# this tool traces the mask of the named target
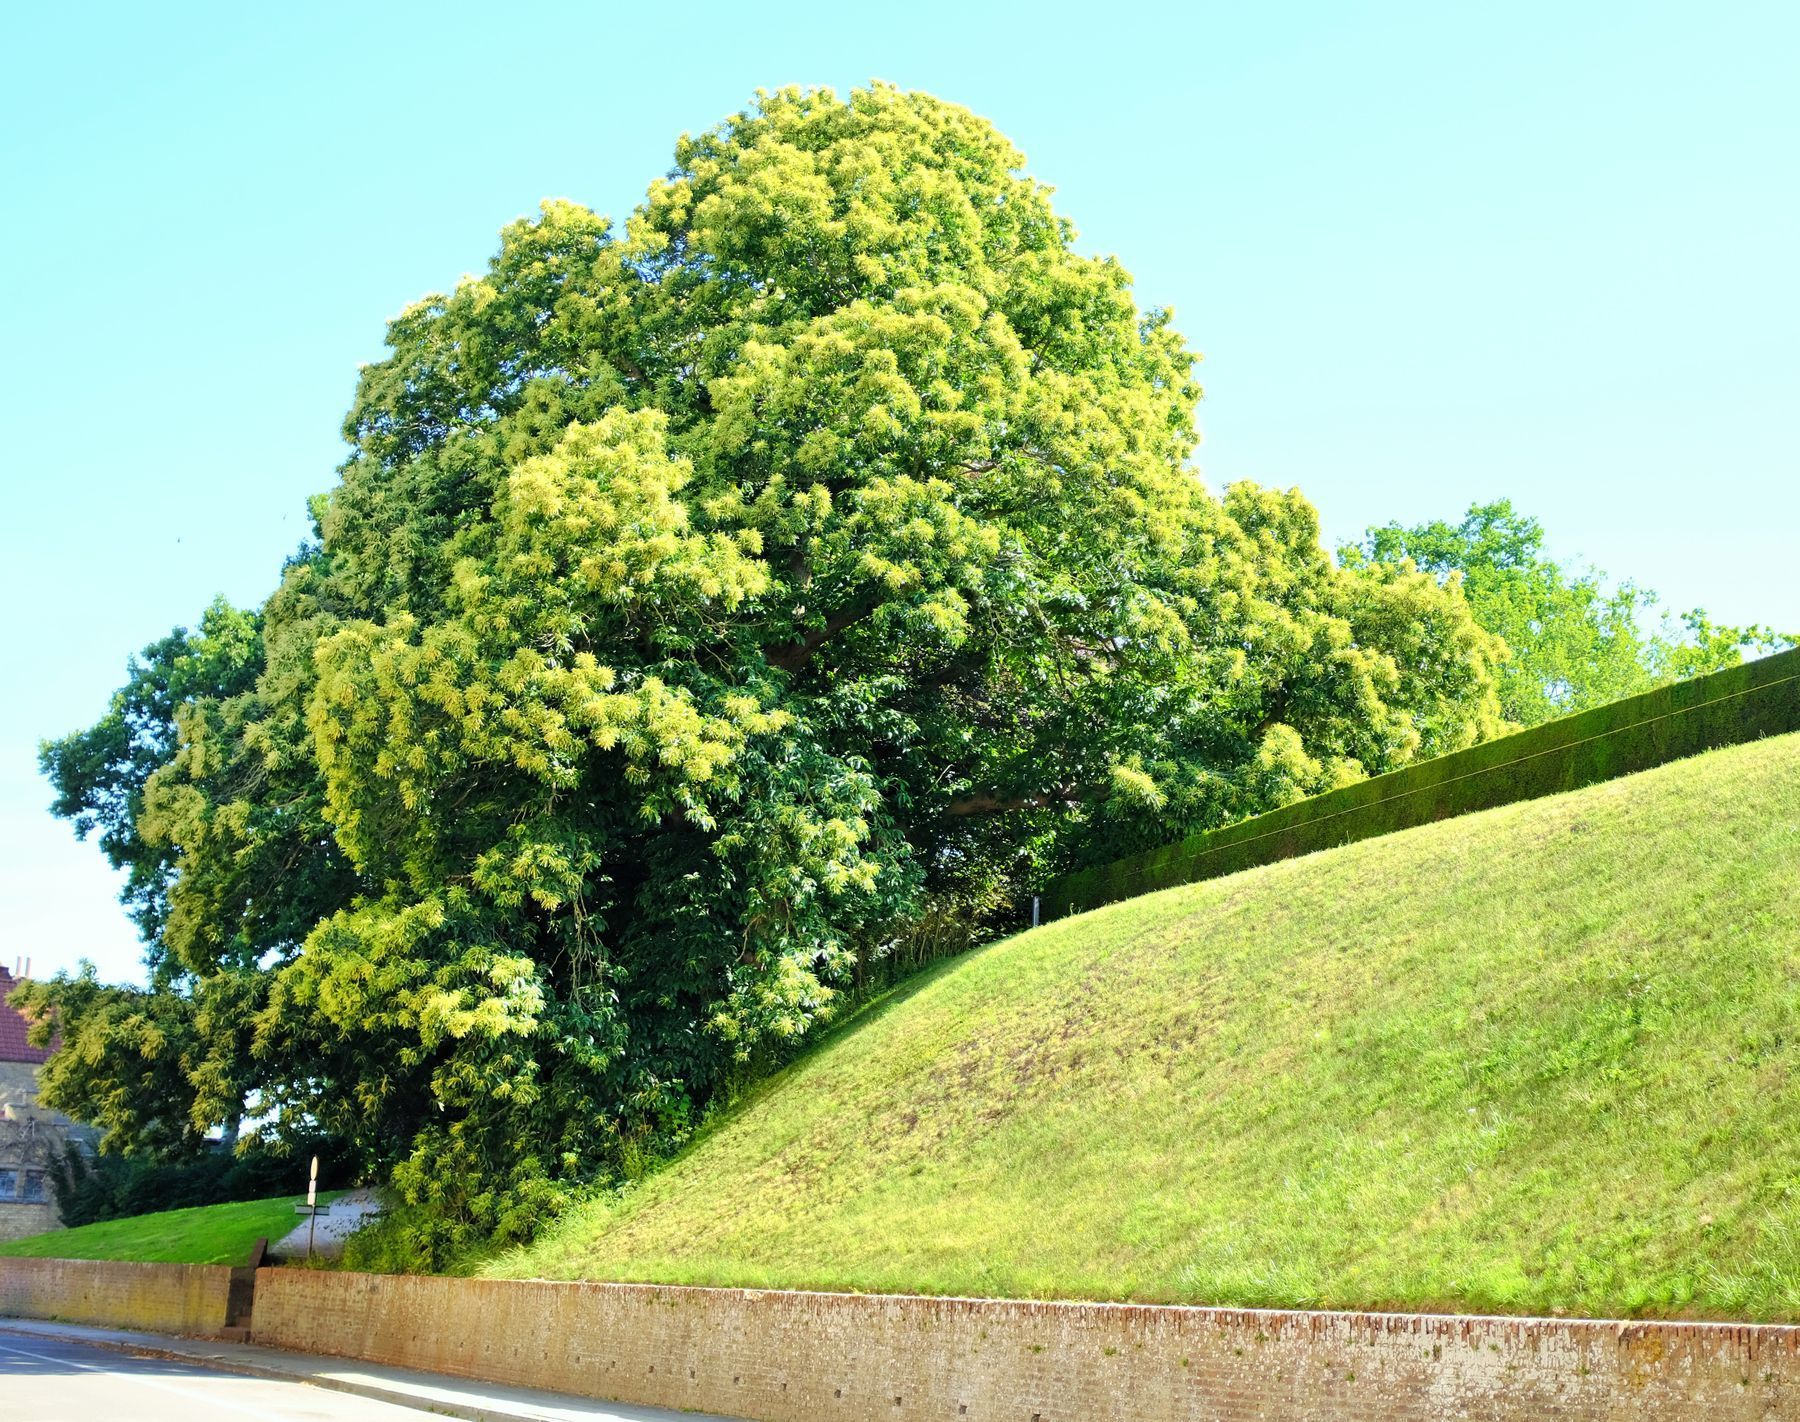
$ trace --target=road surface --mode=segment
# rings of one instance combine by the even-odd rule
[[[421,1411],[302,1383],[260,1379],[211,1370],[193,1363],[118,1352],[57,1339],[0,1331],[0,1421],[9,1422],[219,1422],[227,1418],[250,1422],[421,1422]]]
[[[263,1422],[422,1422],[423,1414],[498,1422],[731,1422],[735,1419],[622,1404],[215,1339],[183,1338],[0,1317],[0,1422],[216,1422],[227,1417]]]

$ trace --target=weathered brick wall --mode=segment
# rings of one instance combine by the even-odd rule
[[[394,1277],[264,1269],[258,1282],[254,1333],[258,1342],[621,1401],[728,1414],[769,1422],[860,1422],[911,1417],[979,1422],[1269,1422],[1439,1422],[1443,1419],[1679,1419],[1683,1422],[1769,1422],[1800,1417],[1800,1328],[1284,1312]]]
[[[183,1335],[215,1335],[224,1324],[231,1269],[211,1266],[0,1257],[0,1316],[34,1318]]]

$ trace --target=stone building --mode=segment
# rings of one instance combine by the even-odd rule
[[[18,982],[5,967],[0,967],[0,1241],[56,1229],[60,1224],[50,1180],[50,1165],[62,1155],[65,1143],[73,1139],[81,1149],[92,1149],[93,1131],[37,1105],[37,1072],[50,1051],[29,1045],[26,1020],[5,1001]]]

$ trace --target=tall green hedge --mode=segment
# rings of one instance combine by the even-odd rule
[[[1377,777],[1160,848],[1061,877],[1040,895],[1045,919],[1466,813],[1590,785],[1717,747],[1800,729],[1800,654],[1800,648],[1649,692]]]

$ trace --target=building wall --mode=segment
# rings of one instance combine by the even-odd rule
[[[0,1061],[0,1109],[10,1106],[31,1106],[35,1104],[37,1091],[36,1080],[37,1068],[31,1064],[5,1061]]]
[[[42,1233],[60,1228],[61,1224],[53,1200],[40,1203],[0,1200],[0,1243]]]
[[[253,1324],[258,1343],[633,1403],[713,1412],[770,1422],[864,1422],[908,1417],[980,1422],[1229,1422],[1291,1417],[1314,1422],[1435,1422],[1442,1418],[1583,1422],[1630,1418],[1661,1422],[1747,1422],[1800,1417],[1800,1328],[1775,1326],[1291,1312],[404,1277],[265,1268],[258,1275]]]
[[[51,1160],[60,1155],[65,1141],[72,1138],[91,1143],[92,1132],[74,1126],[62,1115],[37,1107],[37,1067],[29,1063],[0,1062],[0,1241],[46,1232],[61,1227],[46,1170]],[[27,1171],[36,1174],[44,1194],[39,1202],[21,1199]]]

